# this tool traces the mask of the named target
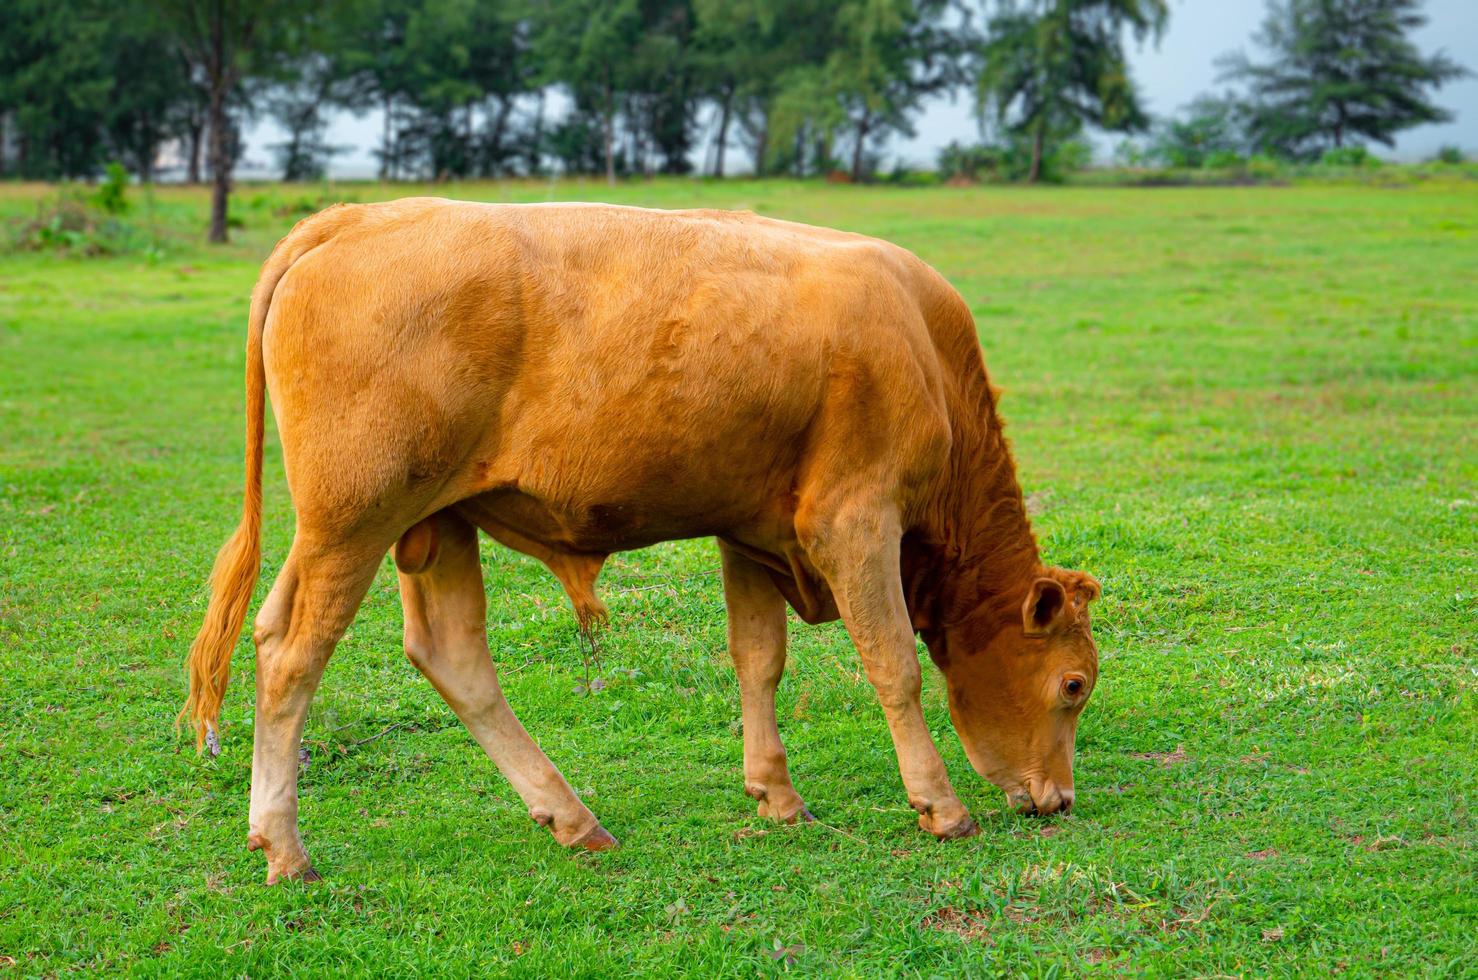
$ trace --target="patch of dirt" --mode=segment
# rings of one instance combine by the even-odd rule
[[[1266,849],[1249,852],[1244,856],[1250,859],[1262,861],[1277,856],[1278,852],[1272,848],[1266,848]]]
[[[945,932],[950,932],[968,941],[981,941],[990,942],[989,922],[983,917],[948,906],[944,906],[924,918],[920,924],[921,928]]]
[[[1182,745],[1178,745],[1173,752],[1157,752],[1131,753],[1131,758],[1150,761],[1156,761],[1166,767],[1171,767],[1185,763],[1189,759]]]

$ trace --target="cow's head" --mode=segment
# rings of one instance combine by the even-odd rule
[[[1077,719],[1094,688],[1098,672],[1097,651],[1090,632],[1088,605],[1101,591],[1095,579],[1083,573],[1048,568],[1028,586],[1018,609],[1001,622],[1001,616],[975,615],[926,637],[931,654],[947,679],[951,717],[973,768],[1005,792],[1013,807],[1023,812],[1048,814],[1069,809],[1073,800],[1073,764]]]

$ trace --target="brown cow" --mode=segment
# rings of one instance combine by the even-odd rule
[[[600,205],[488,205],[418,199],[334,208],[301,222],[271,253],[253,295],[247,341],[247,478],[243,521],[217,558],[208,613],[190,652],[189,716],[201,741],[215,732],[230,664],[259,568],[264,384],[273,399],[298,526],[291,551],[256,620],[257,686],[249,845],[266,851],[269,879],[314,875],[297,827],[297,759],[304,719],[324,667],[387,551],[393,547],[404,607],[406,651],[561,845],[603,849],[615,843],[533,741],[505,702],[487,646],[477,531],[543,561],[562,582],[583,624],[606,613],[592,587],[608,554],[671,539],[716,536],[722,556],[730,646],[741,686],[745,788],[763,815],[787,822],[810,817],[789,776],[773,703],[785,662],[786,602],[808,623],[843,618],[890,725],[906,792],[924,830],[947,840],[977,831],[952,787],[921,712],[917,631],[947,679],[951,715],[973,766],[1023,810],[1049,813],[1070,807],[1076,721],[1097,677],[1086,604],[1099,593],[1093,578],[1041,564],[967,305],[939,275],[904,249],[870,238],[740,213],[659,211]]]

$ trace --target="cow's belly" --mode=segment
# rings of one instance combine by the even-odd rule
[[[730,534],[760,527],[789,526],[796,474],[824,393],[826,377],[817,364],[756,349],[720,359],[707,350],[690,358],[656,363],[611,353],[612,346],[597,345],[532,369],[488,404],[488,428],[475,459],[476,485],[468,488],[485,515],[557,549],[605,553],[642,547],[664,540]]]
[[[794,459],[750,445],[725,454],[708,447],[671,447],[632,440],[616,445],[564,443],[514,457],[502,457],[488,469],[492,487],[474,496],[475,507],[489,519],[556,550],[608,553],[644,547],[661,541],[716,535],[789,533],[793,511]]]

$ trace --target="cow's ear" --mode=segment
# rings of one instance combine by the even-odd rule
[[[1076,591],[1085,602],[1091,602],[1099,598],[1102,593],[1102,588],[1098,580],[1088,573],[1078,572],[1075,585]]]
[[[1067,595],[1063,585],[1055,579],[1043,577],[1033,582],[1023,606],[1023,619],[1024,633],[1028,636],[1046,636],[1065,617],[1067,606]]]

